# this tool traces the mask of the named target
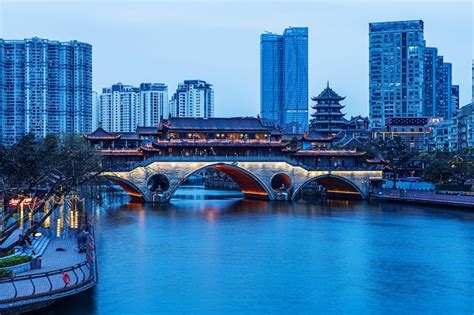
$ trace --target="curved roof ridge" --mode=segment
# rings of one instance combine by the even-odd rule
[[[312,100],[316,101],[325,100],[343,100],[347,97],[343,97],[337,94],[334,90],[330,88],[329,84],[329,80],[327,83],[327,87],[316,97],[312,97]]]

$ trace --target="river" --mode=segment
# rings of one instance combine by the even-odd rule
[[[128,196],[120,193],[107,193],[103,206],[94,208],[100,279],[97,287],[91,291],[59,301],[48,313],[53,314],[129,314],[152,313],[200,314],[244,314],[385,313],[441,313],[472,314],[474,310],[474,212],[427,206],[356,201],[298,202],[291,203],[242,200],[239,194],[231,191],[206,191],[199,187],[184,187],[170,203],[161,205],[128,204]]]

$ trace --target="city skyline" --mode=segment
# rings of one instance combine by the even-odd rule
[[[368,22],[422,18],[425,23],[425,38],[430,45],[438,48],[440,54],[453,64],[453,82],[460,85],[460,107],[471,101],[471,81],[472,43],[471,16],[472,4],[468,1],[462,1],[450,6],[422,1],[401,4],[339,1],[339,4],[301,2],[296,6],[286,3],[274,3],[271,7],[262,2],[243,5],[236,3],[215,3],[205,8],[215,13],[205,22],[198,23],[197,17],[201,9],[198,4],[181,2],[176,4],[166,2],[152,3],[147,1],[132,3],[118,0],[118,5],[111,7],[108,1],[64,4],[54,1],[37,5],[31,2],[3,1],[0,5],[2,20],[0,27],[0,36],[4,38],[21,39],[35,36],[60,40],[75,39],[93,44],[93,89],[98,92],[103,87],[118,81],[136,85],[142,82],[164,82],[172,92],[180,81],[189,78],[202,78],[212,83],[217,91],[216,98],[216,116],[257,115],[259,111],[259,35],[266,30],[275,32],[292,25],[309,27],[309,97],[316,96],[325,85],[327,80],[347,97],[347,114],[352,115],[368,115]],[[175,38],[185,35],[191,23],[195,34],[206,34],[168,45]],[[236,23],[233,13],[246,7],[245,23]],[[178,11],[190,16],[189,21],[173,21]],[[442,26],[435,22],[442,16],[445,21]],[[362,6],[357,15],[353,15],[353,9]],[[126,37],[133,45],[124,45]],[[36,33],[30,33],[34,22]],[[260,18],[264,14],[273,18]],[[80,22],[82,27],[72,27]],[[22,24],[25,19],[32,22]],[[54,27],[59,23],[65,27]],[[117,32],[120,36],[109,36]],[[78,12],[73,15],[66,12]],[[84,19],[84,11],[88,12]]]

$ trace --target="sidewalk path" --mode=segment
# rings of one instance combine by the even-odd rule
[[[374,194],[373,197],[380,199],[397,200],[401,201],[422,202],[451,205],[470,207],[474,207],[474,197],[470,196],[462,196],[452,195],[438,194],[423,192],[407,191],[404,196],[400,196],[400,190],[392,190],[390,191],[383,191],[382,194]]]
[[[42,257],[42,267],[39,269],[31,270],[15,275],[19,277],[28,275],[33,276],[37,274],[43,274],[33,279],[29,279],[9,281],[4,281],[0,280],[0,302],[10,299],[15,297],[15,287],[17,292],[17,298],[41,294],[63,289],[67,287],[63,279],[63,272],[48,276],[42,273],[52,272],[86,262],[86,255],[82,253],[78,253],[76,248],[77,246],[75,238],[69,239],[52,239]],[[85,265],[67,272],[71,280],[69,286],[73,286],[77,284],[85,283],[90,280],[91,272],[86,263]],[[62,248],[66,251],[56,251],[57,248]]]

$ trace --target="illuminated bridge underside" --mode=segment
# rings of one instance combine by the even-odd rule
[[[210,168],[223,172],[231,178],[241,189],[243,194],[247,197],[252,197],[265,199],[269,199],[269,195],[267,191],[261,183],[256,179],[252,176],[241,170],[235,168],[228,165],[217,165]]]
[[[317,182],[318,184],[323,186],[328,194],[343,195],[349,195],[362,198],[363,197],[363,193],[356,185],[345,179],[338,176],[326,175],[328,176],[321,176],[317,178],[313,179],[308,182]],[[300,190],[304,188],[308,184],[303,184],[300,188]]]
[[[107,178],[113,182],[118,185],[129,195],[133,202],[134,201],[141,202],[145,201],[145,198],[141,191],[131,183],[125,180],[116,177],[110,176],[106,176]]]
[[[298,165],[293,165],[283,161],[269,162],[206,162],[202,161],[190,162],[174,162],[164,161],[162,162],[152,162],[147,165],[137,167],[130,171],[110,172],[104,174],[118,184],[135,200],[143,200],[147,202],[165,202],[170,200],[178,188],[189,176],[206,169],[212,169],[220,171],[228,175],[239,186],[246,197],[272,200],[293,199],[305,186],[314,181],[325,187],[326,192],[330,194],[356,195],[366,199],[369,189],[369,178],[374,177],[381,177],[383,173],[379,170],[321,170],[315,171],[306,169]],[[169,180],[169,189],[160,193],[157,199],[157,193],[149,190],[147,184],[151,177],[157,174],[161,174]],[[282,198],[282,192],[274,187],[272,188],[272,178],[274,182],[273,186],[282,185],[275,178],[286,178],[286,186],[291,185]],[[274,177],[277,173],[279,177]]]

